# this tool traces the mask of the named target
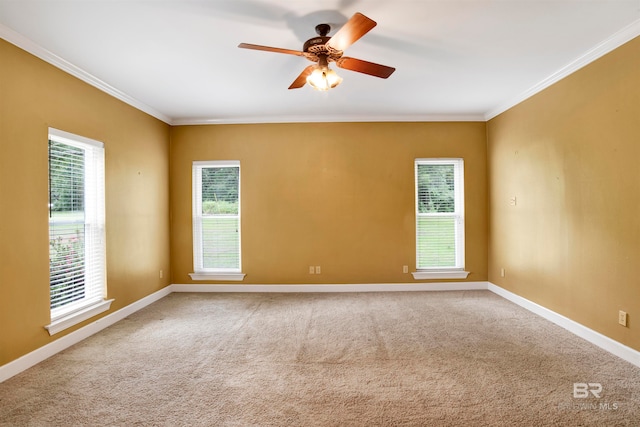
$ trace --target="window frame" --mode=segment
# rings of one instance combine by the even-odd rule
[[[414,162],[414,185],[415,207],[416,271],[411,273],[415,279],[464,279],[468,276],[469,272],[465,270],[465,219],[464,196],[464,158],[416,158]],[[454,217],[455,223],[455,265],[443,267],[435,266],[420,266],[419,261],[421,257],[419,242],[419,222],[420,218],[431,217],[445,217],[450,216]],[[450,214],[434,213],[419,213],[419,190],[418,169],[420,165],[454,165],[454,212]]]
[[[105,165],[104,144],[98,141],[53,128],[48,128],[47,146],[49,147],[52,141],[82,150],[84,174],[83,187],[84,218],[83,222],[73,221],[84,226],[83,281],[84,297],[55,308],[50,308],[50,324],[45,326],[51,336],[72,326],[109,309],[113,299],[107,301],[106,261],[105,208]],[[51,246],[52,226],[67,221],[56,221],[53,217],[51,210],[52,206],[49,200],[49,237]],[[50,273],[49,288],[49,300],[51,305],[51,275]],[[48,162],[49,178],[51,178],[51,157]]]
[[[241,224],[242,220],[241,197],[241,168],[240,161],[236,160],[212,160],[208,161],[192,161],[192,224],[193,246],[193,266],[194,272],[189,274],[192,280],[242,281],[246,275],[242,271],[242,229]],[[227,167],[238,167],[238,212],[236,215],[238,223],[238,268],[204,268],[204,258],[202,224],[202,170],[205,168],[224,168]]]

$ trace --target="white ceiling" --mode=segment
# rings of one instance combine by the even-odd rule
[[[640,34],[640,0],[227,0],[191,1],[147,0],[0,0],[0,37],[7,40],[170,124],[332,121],[392,121],[487,120],[616,47]],[[286,89],[309,62],[302,57],[236,48],[242,42],[300,50],[304,41],[315,36],[314,26],[320,23],[332,24],[332,35],[357,11],[378,22],[378,26],[345,51],[348,56],[395,67],[397,72],[385,80],[337,68],[344,81],[336,88],[324,93],[307,86],[296,90]]]

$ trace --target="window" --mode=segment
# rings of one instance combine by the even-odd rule
[[[195,280],[242,280],[245,275],[241,273],[240,206],[240,161],[199,161],[193,163],[193,237],[194,273],[190,276]]]
[[[51,335],[108,309],[112,301],[104,301],[106,288],[105,257],[104,157],[103,143],[49,128],[49,242],[50,276],[49,284],[51,324],[46,327]]]
[[[462,159],[416,159],[415,164],[416,211],[416,235],[417,257],[416,264],[418,272],[414,273],[414,277],[419,279],[436,278],[466,278],[469,273],[464,271],[464,176]]]

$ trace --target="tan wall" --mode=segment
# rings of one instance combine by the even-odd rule
[[[169,211],[168,182],[169,126],[117,100],[0,39],[0,163],[0,366],[78,328],[72,328],[53,337],[49,336],[43,326],[49,323],[48,216],[48,149],[47,136],[49,126],[105,142],[106,160],[106,205],[108,298],[115,298],[111,313],[169,284]],[[166,271],[165,279],[159,279],[159,269]]]
[[[637,277],[640,264],[640,166],[640,37],[632,41],[494,119],[488,123],[488,147],[490,202],[489,280],[494,283],[640,351],[640,282]],[[629,328],[617,325],[618,310],[628,311],[630,318]],[[510,206],[509,201],[515,195],[517,206]],[[506,269],[505,278],[499,276],[502,266]]]
[[[185,126],[172,128],[171,156],[172,265],[173,283],[193,283],[187,273],[193,272],[192,249],[191,165],[194,160],[241,160],[243,272],[247,274],[244,284],[349,283],[399,283],[414,282],[411,275],[402,273],[403,264],[415,271],[414,159],[421,157],[461,157],[465,158],[466,262],[470,282],[487,280],[487,245],[486,128],[484,123],[335,123],[331,124],[280,124]],[[309,275],[309,265],[321,265],[322,275]]]
[[[191,161],[237,159],[242,163],[243,263],[247,283],[397,283],[414,282],[401,268],[404,264],[415,270],[413,160],[418,157],[463,157],[465,161],[465,189],[468,281],[488,280],[640,351],[640,334],[634,333],[640,309],[640,288],[635,269],[640,263],[640,223],[637,211],[640,204],[640,143],[640,39],[636,39],[492,120],[485,123],[362,123],[183,126],[170,129],[167,125],[115,99],[0,39],[0,71],[0,366],[73,331],[88,321],[51,338],[43,327],[48,321],[47,130],[49,126],[103,141],[106,148],[108,298],[115,298],[111,313],[171,283],[192,283],[191,188]],[[617,325],[618,309],[630,313],[628,329]],[[308,265],[322,265],[322,275],[308,275]]]

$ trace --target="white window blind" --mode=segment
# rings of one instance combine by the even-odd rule
[[[106,285],[105,260],[104,149],[102,143],[54,129],[49,129],[49,229],[50,251],[50,304],[52,321],[103,301]]]
[[[464,176],[462,159],[416,159],[415,164],[416,208],[416,222],[417,270],[464,270]]]
[[[194,271],[198,273],[241,272],[240,219],[240,161],[212,161],[210,162],[193,162],[193,213]]]

